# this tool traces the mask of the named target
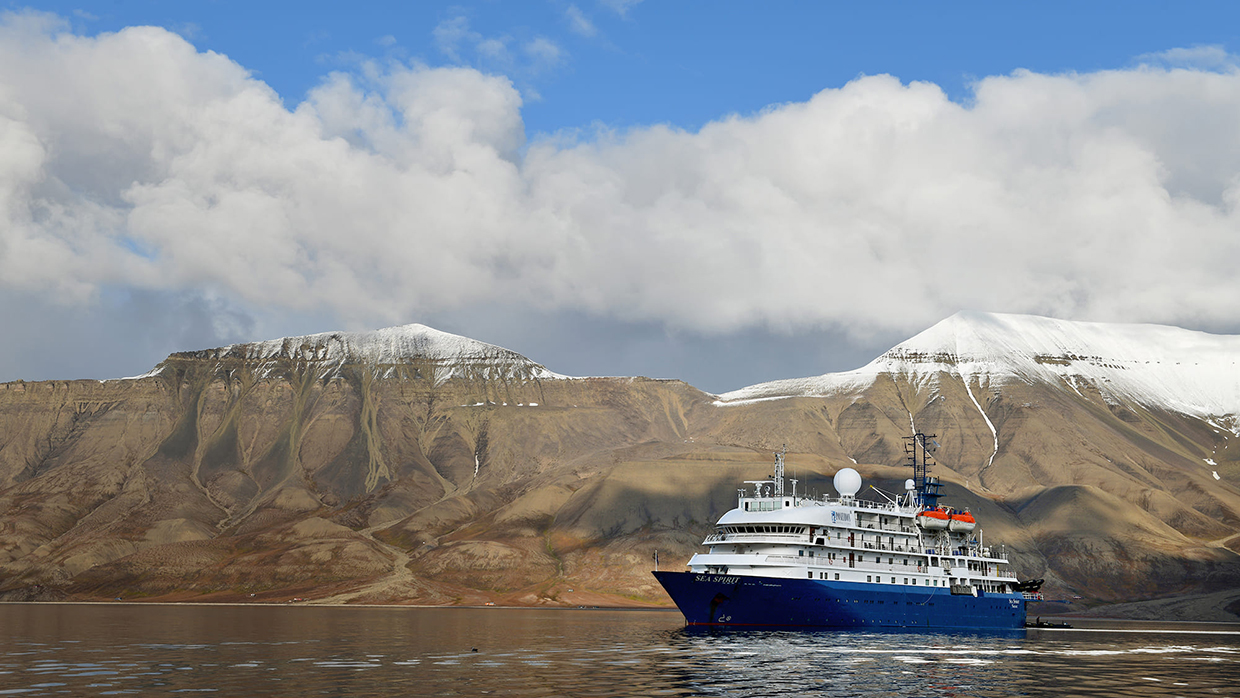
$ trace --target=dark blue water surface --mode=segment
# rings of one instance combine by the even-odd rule
[[[1013,631],[1005,633],[820,631],[697,631],[683,628],[681,615],[671,612],[511,609],[116,605],[0,604],[0,696],[216,695],[225,696],[788,696],[813,695],[850,696],[1240,696],[1240,626],[1075,621],[1078,629]]]

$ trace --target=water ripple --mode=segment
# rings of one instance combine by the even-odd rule
[[[842,696],[1154,696],[1235,695],[1240,684],[1240,634],[1226,627],[1189,629],[1177,626],[1092,627],[1086,632],[947,633],[706,631],[682,628],[678,614],[651,612],[590,612],[488,609],[363,609],[357,608],[169,607],[120,604],[104,606],[0,606],[0,696],[221,694],[226,695],[325,695],[686,696],[737,697],[823,695]]]

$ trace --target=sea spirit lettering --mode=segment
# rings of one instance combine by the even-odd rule
[[[703,575],[695,575],[694,582],[703,582],[727,584],[739,584],[739,577],[733,576]]]
[[[832,510],[832,523],[844,522],[845,523],[851,523],[851,513],[849,512],[838,511]]]

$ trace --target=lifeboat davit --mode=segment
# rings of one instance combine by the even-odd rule
[[[968,512],[952,513],[948,526],[950,532],[972,532],[976,526],[976,522],[971,513]]]
[[[918,513],[915,518],[916,523],[924,529],[929,530],[943,530],[948,528],[950,519],[949,515],[943,511],[935,509],[929,509]]]

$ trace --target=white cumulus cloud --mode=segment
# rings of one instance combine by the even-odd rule
[[[872,75],[754,115],[722,117],[693,133],[663,126],[525,141],[521,96],[509,79],[469,68],[387,64],[327,76],[303,103],[289,109],[272,90],[226,56],[200,51],[167,30],[145,27],[92,37],[76,36],[52,17],[9,14],[0,24],[0,282],[23,292],[48,292],[68,303],[88,303],[104,288],[121,286],[163,292],[202,292],[255,307],[334,313],[345,324],[373,325],[500,301],[542,311],[567,310],[700,331],[726,332],[757,325],[787,328],[847,327],[856,333],[920,329],[962,308],[1049,314],[1057,317],[1222,325],[1239,323],[1240,200],[1240,75],[1231,69],[1141,67],[1085,74],[1047,75],[1025,72],[982,79],[968,105],[951,102],[937,86]],[[446,53],[477,39],[464,23],[446,23],[438,34]],[[553,44],[526,47],[547,61],[559,56]]]

